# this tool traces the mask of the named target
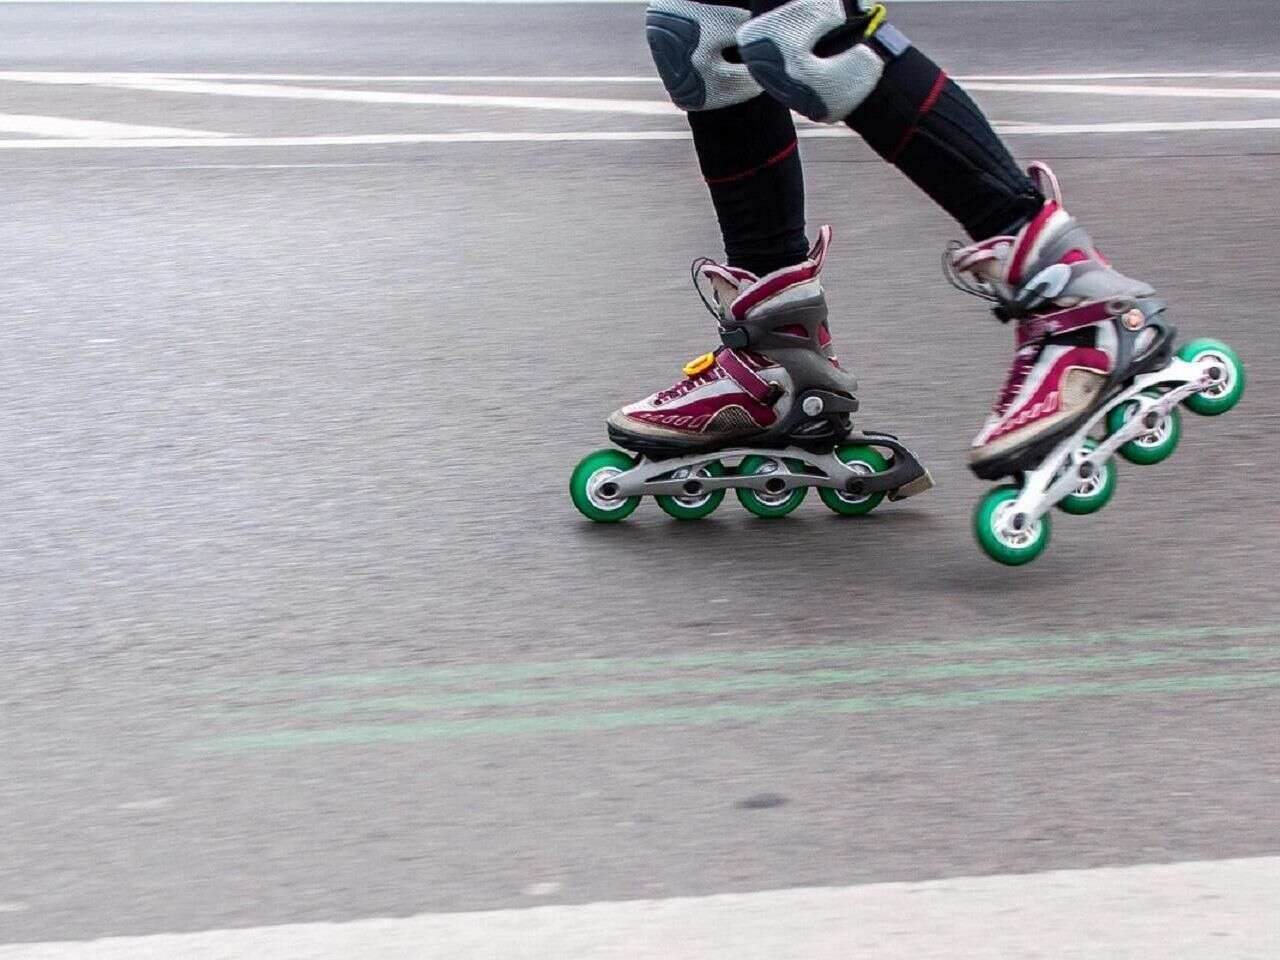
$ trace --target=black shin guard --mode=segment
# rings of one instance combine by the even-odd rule
[[[713,110],[690,112],[688,117],[701,170],[708,185],[720,225],[728,263],[760,275],[803,261],[808,251],[804,218],[804,185],[794,126],[789,110],[764,93],[744,103]]]
[[[975,241],[1014,232],[1039,210],[1045,199],[1025,173],[1019,168],[977,105],[930,59],[912,47],[886,63],[882,77],[870,96],[844,121],[883,158],[894,165],[959,222]]]

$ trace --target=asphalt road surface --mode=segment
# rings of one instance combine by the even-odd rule
[[[899,433],[934,471],[936,491],[847,522],[811,502],[782,523],[754,520],[730,498],[712,520],[680,526],[648,503],[617,528],[587,524],[565,494],[572,464],[605,441],[602,419],[615,406],[669,383],[715,336],[686,279],[691,258],[719,253],[717,231],[684,129],[652,78],[636,6],[0,5],[0,326],[0,944],[422,914],[1252,857],[1280,854],[1280,540],[1275,218],[1280,202],[1280,32],[1271,2],[1103,3],[921,3],[892,10],[901,29],[971,86],[1021,158],[1052,161],[1076,213],[1120,268],[1157,285],[1185,336],[1221,336],[1240,351],[1251,377],[1243,404],[1218,421],[1187,416],[1181,449],[1159,467],[1122,466],[1115,501],[1093,518],[1059,517],[1050,550],[1031,568],[1004,570],[977,552],[968,517],[984,488],[962,464],[1009,360],[1010,331],[942,282],[938,255],[958,229],[856,139],[803,127],[810,224],[833,223],[837,240],[826,273],[837,344],[862,383],[863,426]]]

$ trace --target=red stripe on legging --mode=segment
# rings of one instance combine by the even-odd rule
[[[768,158],[764,163],[741,172],[721,177],[707,178],[705,182],[711,186],[725,184],[748,178],[763,170],[780,162],[796,151],[799,142],[794,139],[789,145],[774,155]]]
[[[920,121],[936,104],[946,84],[948,78],[945,72],[940,70],[937,78],[927,97],[918,109],[913,123],[906,131],[898,144],[886,160],[891,163],[895,163],[918,131]]]

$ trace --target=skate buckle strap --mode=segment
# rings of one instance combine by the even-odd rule
[[[1023,319],[1019,323],[1017,342],[1019,346],[1034,341],[1040,340],[1052,335],[1068,332],[1079,327],[1104,319],[1111,314],[1107,303],[1096,302],[1039,316]]]
[[[718,351],[715,357],[715,361],[722,372],[756,401],[767,406],[772,406],[781,394],[777,386],[763,379],[732,349]]]
[[[896,59],[912,46],[912,42],[897,28],[886,22],[887,11],[884,5],[877,3],[871,8],[869,20],[863,34],[864,40],[869,41],[869,45],[887,62]]]
[[[904,52],[912,45],[910,40],[892,25],[886,22],[887,12],[885,5],[881,3],[869,3],[865,0],[843,0],[844,11],[848,21],[862,26],[862,40],[870,46],[886,61],[894,59]]]
[[[872,36],[885,20],[887,13],[885,5],[877,3],[866,9],[864,15],[867,19],[863,32],[863,37],[867,38]],[[863,6],[860,2],[857,6]]]
[[[751,341],[748,331],[742,326],[727,327],[722,325],[719,329],[720,339],[725,346],[731,349],[741,349],[747,347]]]

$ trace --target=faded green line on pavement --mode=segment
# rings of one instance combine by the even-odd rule
[[[1117,668],[1133,669],[1210,661],[1259,661],[1280,657],[1280,648],[1239,647],[1141,653],[1122,653],[1038,660],[1026,659],[935,664],[848,670],[819,670],[800,673],[747,673],[725,677],[688,677],[659,680],[548,688],[527,688],[444,693],[424,695],[323,700],[289,705],[236,708],[226,711],[236,716],[336,715],[359,712],[425,712],[444,709],[517,707],[531,705],[636,698],[732,694],[838,685],[864,685],[896,681],[917,683],[938,680],[1096,672]]]
[[[320,746],[410,743],[480,736],[549,735],[605,732],[625,728],[699,726],[723,722],[756,722],[803,716],[876,713],[909,710],[958,710],[994,705],[1153,694],[1187,694],[1280,687],[1280,672],[1247,674],[1164,677],[1130,681],[1048,685],[938,693],[916,693],[852,698],[803,700],[769,704],[735,703],[672,707],[638,711],[594,712],[544,716],[524,716],[376,725],[352,725],[328,729],[288,731],[209,738],[191,744],[195,749],[209,751],[243,751]]]
[[[944,656],[1042,648],[1101,645],[1109,643],[1136,644],[1212,638],[1246,638],[1280,634],[1280,624],[1254,626],[1104,631],[1075,634],[1012,636],[963,640],[906,641],[899,643],[847,644],[754,650],[719,650],[701,653],[631,658],[581,658],[539,662],[472,664],[451,667],[409,668],[360,673],[274,677],[203,685],[197,691],[204,693],[443,684],[483,680],[492,682],[636,672],[678,671],[712,667],[757,667],[891,656]]]

